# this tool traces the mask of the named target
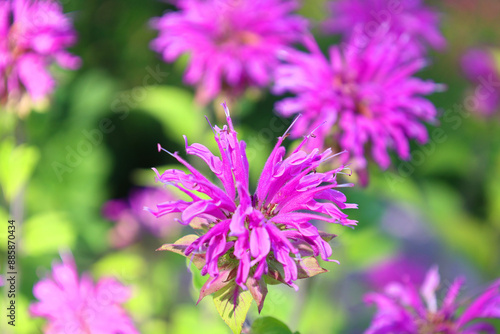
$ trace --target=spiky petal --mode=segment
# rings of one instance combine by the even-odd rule
[[[265,293],[264,275],[296,288],[294,281],[324,272],[316,260],[306,260],[312,256],[318,256],[329,262],[332,250],[328,243],[334,236],[321,232],[312,224],[313,220],[352,226],[356,225],[356,221],[350,220],[340,209],[355,208],[355,204],[346,204],[346,197],[334,188],[341,186],[337,181],[337,175],[344,167],[321,173],[315,170],[332,155],[330,148],[322,152],[316,149],[309,153],[301,150],[302,144],[286,158],[282,143],[288,133],[279,138],[264,167],[254,194],[249,192],[249,166],[245,151],[246,145],[244,141],[240,142],[225,104],[227,124],[222,128],[214,126],[215,140],[219,149],[219,156],[214,155],[202,144],[186,144],[186,152],[201,158],[219,180],[222,188],[216,185],[176,153],[171,153],[189,172],[172,169],[156,176],[160,182],[177,187],[189,195],[190,199],[158,204],[156,209],[150,211],[158,217],[175,212],[182,212],[182,224],[188,224],[195,218],[205,219],[208,224],[203,234],[193,241],[182,240],[183,254],[189,258],[202,257],[201,275],[209,274],[211,278],[202,291],[202,296],[214,292],[214,287],[221,287],[227,284],[237,284],[245,291],[249,286],[261,309]],[[161,249],[174,251],[180,249],[178,245],[164,245]],[[224,282],[219,281],[221,276],[225,277]],[[304,143],[312,138],[304,138]]]

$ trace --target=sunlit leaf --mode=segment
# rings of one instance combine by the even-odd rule
[[[234,334],[240,334],[242,330],[242,326],[245,320],[253,299],[249,291],[243,291],[237,284],[231,284],[216,292],[213,299],[217,310],[219,314],[229,327],[230,327]]]

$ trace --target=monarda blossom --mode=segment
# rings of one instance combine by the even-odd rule
[[[276,71],[276,82],[273,89],[276,94],[291,93],[296,96],[286,98],[276,104],[276,109],[283,116],[290,116],[299,113],[303,114],[290,134],[296,138],[324,123],[314,134],[327,148],[337,142],[341,150],[345,150],[349,153],[342,156],[344,162],[351,160],[353,169],[364,170],[367,163],[365,150],[370,150],[373,158],[378,165],[385,169],[390,165],[391,161],[388,151],[393,149],[403,159],[410,159],[409,139],[416,139],[421,145],[428,141],[428,134],[424,122],[436,122],[436,109],[432,103],[422,96],[444,89],[442,85],[437,84],[430,80],[423,80],[413,76],[419,70],[426,66],[426,61],[419,57],[408,58],[404,53],[407,46],[412,41],[402,37],[394,39],[383,38],[370,40],[362,49],[356,43],[356,34],[352,42],[344,47],[332,46],[329,50],[329,60],[323,55],[313,38],[308,36],[304,42],[310,53],[292,50],[283,55],[285,62]]]
[[[126,247],[138,240],[143,232],[162,238],[172,234],[176,235],[178,231],[178,226],[170,223],[169,219],[165,218],[157,219],[148,212],[144,211],[144,206],[151,206],[159,202],[175,200],[176,196],[166,189],[157,187],[145,187],[132,190],[128,199],[117,199],[109,200],[103,207],[102,212],[104,217],[116,223],[114,227],[110,232],[109,237],[111,245],[117,248]]]
[[[388,35],[406,35],[414,42],[408,46],[416,51],[425,52],[428,46],[441,50],[446,46],[446,41],[439,29],[440,20],[440,16],[433,8],[428,6],[421,0],[339,0],[329,2],[329,8],[331,12],[331,17],[324,23],[324,27],[327,32],[337,33],[341,34],[346,38],[350,38],[354,27],[361,29],[363,37],[370,38],[379,33],[379,29],[383,29]]]
[[[326,261],[331,261],[332,250],[328,243],[335,235],[321,232],[312,224],[313,220],[354,227],[357,222],[349,219],[342,209],[357,208],[356,204],[347,204],[345,196],[334,188],[352,185],[338,183],[337,177],[345,167],[323,172],[316,171],[320,164],[333,156],[330,148],[322,152],[316,149],[307,154],[302,148],[312,135],[306,136],[302,142],[289,156],[285,158],[286,151],[282,144],[288,133],[280,137],[265,164],[254,194],[249,191],[249,164],[245,153],[246,143],[238,139],[227,108],[224,103],[227,123],[222,129],[216,126],[213,130],[220,156],[213,155],[205,146],[196,143],[189,146],[186,138],[186,153],[200,157],[220,181],[221,187],[215,184],[193,167],[176,153],[171,153],[189,172],[170,168],[161,174],[156,171],[158,181],[176,187],[185,193],[189,199],[160,203],[152,213],[158,217],[171,213],[182,212],[180,224],[188,225],[196,218],[204,219],[204,223],[197,222],[194,227],[199,228],[201,235],[187,235],[175,243],[162,246],[159,250],[169,250],[186,256],[201,270],[201,274],[211,276],[200,292],[200,299],[225,287],[232,286],[227,298],[235,300],[242,290],[250,290],[261,311],[267,291],[266,282],[282,283],[297,288],[294,283],[297,279],[306,278],[327,271],[319,266],[315,256],[319,256]]]
[[[436,292],[440,284],[440,279],[437,266],[429,270],[419,291],[412,283],[393,282],[387,285],[383,293],[372,292],[365,296],[365,302],[370,305],[374,304],[378,309],[372,322],[364,334],[385,334],[389,333],[402,334],[440,333],[445,334],[497,334],[496,328],[489,323],[484,318],[500,318],[500,279],[492,284],[488,289],[475,299],[469,300],[456,301],[460,289],[464,281],[462,278],[458,278],[451,284],[441,303],[437,301]]]
[[[484,115],[489,116],[493,114],[500,109],[500,70],[495,59],[494,51],[486,48],[475,48],[467,51],[462,58],[462,68],[466,76],[475,86],[466,101],[466,106],[473,111],[478,112]]]
[[[131,320],[121,305],[130,298],[130,290],[112,278],[102,278],[95,285],[90,275],[84,274],[80,279],[72,256],[65,255],[62,263],[54,264],[51,277],[44,278],[33,286],[33,294],[39,301],[32,304],[29,309],[32,316],[42,317],[48,320],[43,332],[47,334],[80,333],[138,334]]]
[[[276,56],[278,51],[299,39],[305,31],[307,23],[305,19],[290,13],[298,7],[296,0],[176,0],[179,11],[166,13],[163,17],[152,19],[151,26],[159,31],[159,36],[151,42],[151,48],[160,53],[166,62],[172,62],[183,54],[189,54],[188,66],[184,79],[188,84],[197,86],[197,100],[204,104],[222,92],[229,97],[240,94],[248,86],[259,87],[267,85],[271,78],[271,74],[278,61]]]
[[[57,1],[47,0],[2,0],[0,4],[0,105],[14,104],[22,98],[26,91],[33,102],[37,102],[48,96],[53,90],[55,86],[55,81],[48,68],[55,63],[64,68],[75,69],[80,66],[80,59],[65,50],[76,42],[76,35],[70,18],[63,14],[61,5]]]

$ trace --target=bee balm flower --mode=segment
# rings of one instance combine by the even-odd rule
[[[461,333],[466,334],[497,333],[494,327],[482,318],[500,318],[500,281],[496,282],[477,298],[469,303],[461,313],[457,311],[466,303],[455,301],[464,279],[456,279],[450,287],[445,296],[441,305],[438,305],[436,294],[440,281],[437,267],[433,267],[428,272],[419,292],[411,282],[403,283],[392,283],[387,286],[384,293],[370,293],[365,296],[366,303],[376,305],[378,309],[370,327],[364,334],[403,333],[411,334],[428,333]]]
[[[473,111],[478,112],[486,116],[491,116],[500,109],[500,90],[497,84],[491,84],[500,82],[500,70],[495,59],[494,50],[489,50],[485,48],[469,49],[462,57],[462,69],[465,75],[475,86],[473,92],[467,99],[470,101],[465,105]]]
[[[431,7],[425,5],[424,1],[420,0],[340,0],[330,2],[329,5],[332,17],[325,22],[324,27],[327,31],[341,34],[348,38],[350,37],[353,31],[353,27],[357,26],[361,28],[364,36],[369,38],[373,36],[377,30],[381,27],[388,33],[394,35],[406,35],[411,38],[413,42],[410,46],[415,47],[414,50],[425,51],[428,46],[441,50],[446,46],[446,41],[439,29],[440,17],[439,13]]]
[[[261,87],[267,85],[271,77],[270,73],[278,62],[276,55],[278,51],[299,39],[305,31],[307,20],[291,13],[297,6],[297,2],[292,0],[181,0],[176,2],[180,11],[167,13],[163,17],[152,19],[152,27],[159,30],[159,36],[152,41],[151,47],[162,55],[165,61],[172,62],[182,54],[188,53],[190,57],[184,79],[188,84],[197,85],[197,98],[202,103],[206,103],[223,91],[233,96],[239,94],[248,86]]]
[[[356,208],[356,204],[347,204],[345,196],[334,188],[351,185],[337,183],[337,176],[345,167],[325,172],[315,172],[321,163],[333,156],[330,148],[321,153],[317,148],[308,154],[301,149],[310,136],[305,137],[301,145],[286,158],[282,143],[287,134],[279,138],[264,167],[254,194],[249,192],[249,166],[245,152],[246,144],[238,139],[227,108],[224,103],[228,126],[212,128],[221,156],[215,156],[202,144],[186,145],[186,152],[204,160],[223,186],[216,185],[183,159],[176,153],[169,153],[186,167],[189,173],[175,169],[166,170],[162,175],[155,170],[159,181],[177,188],[186,193],[190,200],[181,200],[157,204],[157,210],[149,210],[158,217],[175,212],[182,212],[180,223],[186,225],[196,218],[204,219],[207,224],[196,225],[203,230],[202,236],[188,235],[174,243],[162,246],[159,250],[173,251],[187,256],[200,268],[202,276],[208,274],[210,278],[201,290],[200,299],[230,284],[236,284],[244,290],[249,289],[261,310],[267,292],[264,276],[296,288],[294,281],[327,271],[319,266],[315,256],[319,256],[326,261],[331,261],[332,250],[328,243],[335,235],[320,232],[310,221],[317,220],[349,226],[356,226],[356,221],[350,220],[340,209]]]
[[[33,294],[39,301],[30,305],[30,312],[33,316],[44,317],[49,321],[43,332],[47,334],[80,333],[139,334],[132,322],[120,304],[128,300],[130,296],[129,290],[117,281],[111,278],[103,278],[94,285],[91,278],[87,275],[83,275],[80,280],[74,260],[69,256],[63,257],[63,264],[53,264],[52,277],[44,279],[34,285]]]
[[[76,43],[76,35],[70,19],[62,13],[62,7],[56,1],[48,0],[35,1],[31,0],[9,0],[0,2],[0,104],[5,104],[11,100],[19,100],[22,94],[26,91],[34,102],[38,101],[44,98],[54,90],[55,82],[47,68],[54,62],[64,68],[75,69],[80,65],[80,59],[68,53],[65,49]]]
[[[370,40],[363,48],[358,48],[355,35],[351,44],[346,45],[345,49],[334,45],[329,49],[330,60],[326,59],[312,37],[306,38],[305,43],[310,52],[290,51],[284,55],[286,63],[277,68],[274,92],[280,94],[287,92],[296,94],[277,103],[276,108],[281,115],[288,116],[298,113],[303,114],[290,134],[295,138],[317,127],[321,122],[327,122],[315,134],[326,147],[336,143],[349,154],[341,156],[345,161],[352,160],[355,169],[362,170],[366,168],[365,149],[370,149],[373,159],[384,169],[390,165],[389,149],[394,149],[401,158],[410,159],[409,139],[416,139],[422,145],[428,140],[427,130],[422,121],[432,122],[436,120],[436,110],[433,104],[422,96],[444,89],[442,85],[414,77],[414,73],[426,66],[425,60],[419,57],[409,58],[403,53],[410,40],[403,38],[393,40],[385,38]]]

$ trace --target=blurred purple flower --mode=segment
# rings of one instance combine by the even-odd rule
[[[36,1],[30,0],[8,0],[0,2],[0,103],[5,104],[10,99],[18,100],[26,90],[32,100],[36,102],[44,98],[54,90],[55,82],[48,69],[53,62],[64,68],[75,69],[80,66],[80,59],[64,50],[76,43],[76,35],[69,17],[63,14],[61,5],[57,1],[45,0]]]
[[[497,333],[492,325],[484,321],[471,321],[483,318],[500,318],[500,279],[491,285],[487,290],[473,301],[459,314],[458,309],[464,305],[466,301],[457,302],[456,298],[463,283],[463,278],[456,279],[449,288],[440,306],[438,304],[436,293],[440,283],[440,279],[437,266],[429,270],[419,292],[411,282],[395,282],[386,286],[384,293],[368,293],[365,297],[365,302],[370,305],[375,304],[378,309],[372,322],[365,334],[376,334],[397,333],[414,334],[425,333],[462,334]]]
[[[500,81],[500,72],[495,61],[494,56],[490,50],[486,49],[470,49],[462,56],[462,68],[467,78],[475,85],[474,94],[471,96],[474,107],[472,111],[476,111],[484,115],[491,115],[500,109],[500,89],[498,84]]]
[[[321,143],[328,147],[336,143],[349,154],[342,156],[344,163],[350,159],[355,169],[362,170],[366,169],[365,147],[370,147],[373,159],[383,168],[387,168],[391,162],[388,150],[393,148],[402,159],[410,159],[409,139],[416,139],[421,145],[428,141],[427,129],[421,121],[432,122],[436,120],[436,108],[423,95],[442,90],[443,86],[428,80],[424,80],[414,77],[414,73],[426,66],[426,61],[420,57],[409,58],[403,53],[411,41],[402,37],[395,39],[383,38],[370,40],[362,49],[356,43],[357,38],[355,33],[351,42],[343,48],[332,46],[329,50],[330,60],[326,59],[312,37],[305,38],[305,44],[310,53],[291,50],[283,55],[285,62],[276,71],[276,81],[273,91],[279,95],[287,92],[296,94],[277,103],[276,108],[281,115],[286,116],[302,113],[304,117],[300,118],[291,134],[296,138],[324,123],[315,133]]]
[[[177,235],[180,226],[169,221],[173,218],[180,218],[180,214],[174,214],[169,217],[157,219],[148,212],[144,210],[144,207],[149,207],[159,202],[175,200],[176,198],[172,193],[165,189],[156,187],[141,188],[134,189],[127,200],[114,199],[105,203],[102,212],[105,218],[116,222],[115,226],[110,232],[110,241],[113,247],[120,248],[125,247],[137,240],[140,235],[141,230],[150,233],[157,237],[164,237],[168,235]]]
[[[121,305],[130,298],[130,290],[112,278],[102,278],[95,286],[90,276],[85,274],[79,279],[77,269],[73,259],[70,255],[65,255],[62,264],[54,264],[51,277],[43,279],[34,285],[33,294],[39,301],[30,305],[30,312],[32,316],[44,317],[49,321],[43,333],[50,334],[73,333],[87,333],[134,334],[139,333],[135,328],[131,320]]]
[[[210,278],[201,291],[200,299],[228,284],[238,284],[243,290],[250,289],[261,310],[267,290],[263,276],[267,275],[273,279],[296,288],[295,280],[312,276],[327,271],[320,267],[315,256],[319,256],[327,262],[333,251],[328,243],[335,235],[319,232],[309,221],[317,220],[349,226],[356,226],[356,221],[348,219],[341,209],[356,208],[356,204],[347,204],[345,196],[335,188],[352,184],[337,184],[337,176],[345,167],[321,173],[315,171],[321,163],[332,157],[330,148],[321,153],[316,149],[308,154],[300,149],[311,136],[306,137],[288,158],[284,158],[286,151],[281,145],[287,134],[280,137],[264,166],[254,196],[249,192],[249,166],[245,151],[246,143],[238,140],[227,107],[224,103],[227,122],[222,129],[216,126],[212,128],[221,157],[213,155],[205,146],[196,143],[189,146],[186,139],[186,152],[204,160],[221,183],[223,188],[215,185],[177,154],[168,152],[188,169],[189,173],[171,168],[162,174],[155,171],[160,182],[174,186],[191,197],[191,201],[180,200],[158,204],[157,209],[150,212],[159,217],[172,212],[182,212],[180,224],[188,224],[196,217],[205,219],[207,224],[198,227],[205,231],[201,236],[189,235],[172,244],[163,245],[159,250],[170,250],[187,256],[200,268],[202,275],[210,274]]]
[[[374,265],[374,266],[367,270],[364,277],[367,283],[374,289],[381,289],[391,282],[410,282],[411,284],[420,285],[424,280],[426,272],[426,266],[419,260],[402,255],[385,260]]]
[[[385,31],[391,35],[406,35],[411,38],[413,43],[408,46],[421,52],[425,51],[428,45],[436,49],[442,50],[446,45],[446,41],[439,29],[440,16],[435,10],[428,6],[421,0],[339,0],[330,2],[329,6],[332,16],[324,24],[324,29],[329,32],[342,34],[347,38],[351,37],[353,31],[353,27],[359,27],[362,31],[363,36],[370,38],[382,27]]]
[[[197,85],[197,98],[199,102],[205,103],[217,96],[221,91],[234,97],[250,86],[262,87],[269,83],[272,71],[277,62],[276,53],[285,46],[298,40],[305,31],[307,24],[305,19],[290,13],[298,7],[296,0],[179,0],[176,3],[180,10],[176,12],[170,12],[159,18],[154,18],[151,22],[152,27],[159,30],[159,36],[151,42],[151,48],[160,53],[165,61],[172,62],[185,52],[190,55],[187,71],[184,78],[188,84]]]

